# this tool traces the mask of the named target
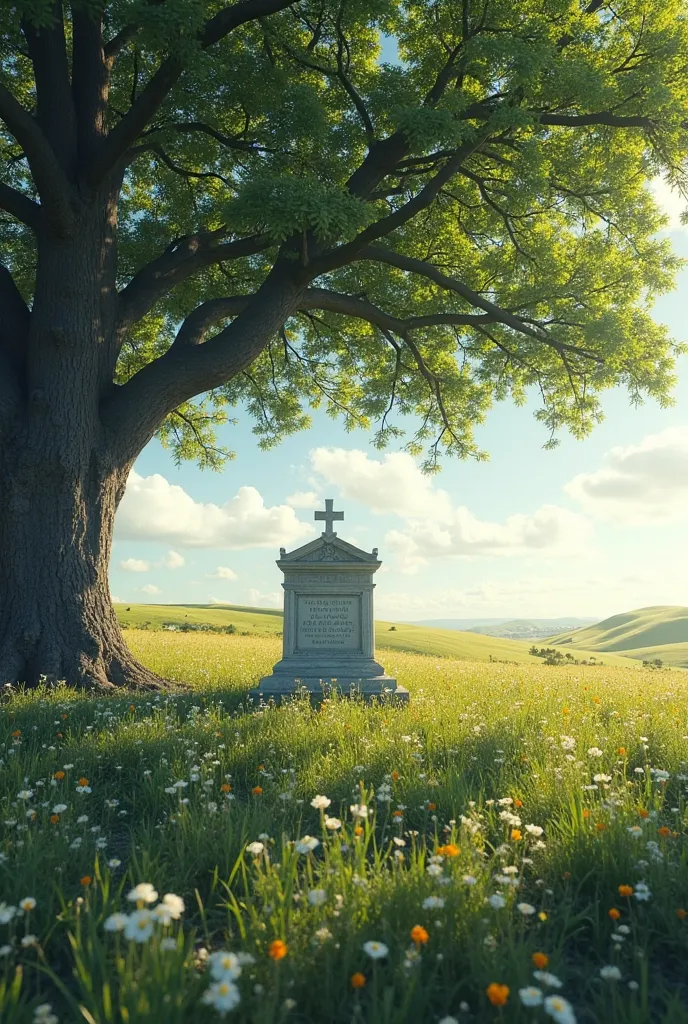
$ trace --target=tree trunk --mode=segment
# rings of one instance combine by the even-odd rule
[[[112,387],[113,347],[116,293],[114,285],[116,209],[114,199],[107,195],[81,209],[78,235],[68,239],[39,238],[36,287],[24,359],[17,376],[21,398],[4,428],[0,452],[0,683],[35,685],[43,678],[81,687],[109,689],[113,686],[157,687],[163,682],[128,653],[110,598],[108,576],[115,511],[123,493],[132,460],[122,466],[113,455],[99,415],[101,397]]]
[[[51,473],[36,463],[25,445],[17,444],[13,449],[7,446],[3,468],[4,493],[0,511],[0,683],[36,685],[44,678],[51,683],[64,680],[68,685],[97,689],[126,685],[153,689],[163,681],[135,660],[126,647],[109,595],[108,571],[115,511],[126,482],[126,474],[104,469],[95,450],[86,471],[76,477],[68,473]]]

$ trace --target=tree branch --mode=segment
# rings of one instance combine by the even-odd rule
[[[193,274],[206,267],[226,261],[253,255],[268,248],[274,242],[266,235],[257,235],[222,243],[220,239],[226,236],[226,228],[213,232],[200,233],[175,240],[164,253],[139,270],[129,283],[119,294],[119,312],[117,330],[121,335],[142,318],[158,300]]]
[[[139,137],[180,77],[185,67],[184,61],[175,55],[166,58],[151,78],[133,105],[106,138],[84,176],[86,183],[94,189],[114,168]],[[222,39],[238,27],[246,23],[282,10],[290,6],[295,0],[241,0],[223,9],[207,22],[199,37],[199,43],[202,49],[206,49]]]
[[[40,205],[19,191],[5,184],[0,181],[0,207],[13,217],[37,232],[40,227],[42,216],[42,210]]]
[[[32,63],[36,90],[37,121],[54,154],[67,177],[71,177],[75,169],[77,150],[76,127],[74,109],[70,87],[70,79],[64,25],[64,18],[61,0],[55,0],[50,8],[50,24],[37,29],[26,16],[22,21],[22,31],[26,40],[30,58]]]
[[[74,218],[72,208],[73,192],[52,148],[38,124],[5,86],[0,85],[0,116],[11,133],[22,148],[30,167],[36,188],[41,198],[46,221],[61,235],[68,234],[73,228]]]
[[[82,164],[92,156],[96,143],[105,134],[105,120],[108,100],[110,68],[105,58],[102,36],[102,19],[100,13],[96,13],[88,6],[75,5],[72,13],[73,49],[72,91],[76,117],[78,153]]]
[[[25,348],[28,335],[30,319],[30,312],[10,272],[4,265],[0,263],[0,348],[9,359],[16,371],[25,361]]]

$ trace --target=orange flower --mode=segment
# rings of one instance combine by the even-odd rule
[[[360,972],[356,972],[351,976],[350,983],[352,988],[357,989],[362,989],[366,983],[366,979],[364,974]]]
[[[523,807],[523,803],[520,799],[516,798],[515,800],[514,798],[514,807],[519,808]]]
[[[582,812],[582,816],[587,819],[590,815],[590,811],[588,808],[584,808]]]
[[[570,708],[566,707],[564,708],[562,713],[566,715],[567,714],[569,714],[569,709]]]
[[[61,716],[62,720],[67,720],[69,716],[68,715],[67,713],[63,713]]]
[[[688,911],[682,908],[676,909],[676,915],[679,920],[684,920],[688,915]]]
[[[507,1003],[510,992],[509,986],[493,982],[486,988],[486,994],[489,1001],[496,1006],[503,1006]]]
[[[410,932],[410,937],[417,947],[428,942],[429,936],[427,930],[420,925],[415,925]]]
[[[446,844],[437,848],[437,854],[448,857],[457,857],[460,853],[460,849],[457,845],[449,843],[451,844]]]
[[[403,811],[398,809],[393,812],[393,817],[398,818],[403,818]]]
[[[363,833],[363,827],[359,825],[357,825],[354,829],[354,835],[358,837],[360,837]]]
[[[597,704],[601,703],[600,702],[600,698],[596,697],[593,697],[593,701]]]
[[[63,733],[61,732],[57,732],[56,737],[59,738],[63,738]]]
[[[282,959],[287,955],[288,947],[284,940],[276,939],[270,943],[268,950],[268,954],[271,959],[278,961]]]
[[[229,793],[231,790],[231,786],[230,784],[226,782],[222,784],[220,788],[221,792],[225,793]]]
[[[606,828],[606,824],[603,822],[597,822],[596,827],[597,831],[600,832],[604,831]]]
[[[428,802],[428,803],[427,807],[429,811],[433,811],[433,813],[436,809],[436,804],[432,802]]]
[[[622,916],[620,912],[617,908],[613,907],[608,910],[608,915],[610,919],[616,921]]]
[[[391,772],[391,780],[395,782],[399,780],[400,776],[399,772],[395,770]]]
[[[638,814],[642,819],[646,819],[649,817],[649,813],[646,809],[641,807],[642,808],[638,808]]]
[[[259,771],[264,771],[265,769],[263,764],[260,764],[257,769]]]
[[[130,712],[134,712],[136,709],[135,705],[133,704],[132,703],[129,707]]]
[[[21,735],[21,731],[22,730],[18,729],[12,732],[12,737],[16,739],[20,737]]]
[[[617,748],[616,753],[623,757],[624,755],[625,757],[627,752],[625,747],[621,746],[622,747]]]
[[[663,826],[658,829],[658,834],[663,837],[669,837],[672,833],[671,829],[666,826]]]
[[[520,841],[522,838],[522,834],[520,830],[516,829],[512,829],[511,834],[511,839],[514,841]]]
[[[619,895],[623,897],[630,897],[633,893],[633,887],[629,885],[625,884],[620,884],[618,888]]]
[[[544,953],[540,952],[536,952],[532,954],[532,960],[533,964],[536,968],[541,970],[547,967],[549,960],[548,956]]]
[[[53,777],[57,780],[60,781],[65,778],[65,772],[61,770],[59,770],[55,772]]]
[[[258,786],[254,786],[252,790],[252,794],[258,796],[262,795],[263,792],[262,787]]]
[[[78,785],[84,787],[89,785],[89,781],[88,778],[82,776],[78,780]]]
[[[87,887],[91,884],[92,880],[91,876],[87,875],[85,875],[80,879],[80,883],[83,887]]]
[[[52,824],[57,824],[59,821],[59,815],[57,814],[52,814],[49,819]]]

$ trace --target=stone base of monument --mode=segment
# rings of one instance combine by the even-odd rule
[[[351,664],[355,659],[348,658],[342,665],[331,661],[325,666],[321,665],[316,668],[312,661],[299,665],[293,657],[275,664],[272,674],[261,679],[257,687],[248,694],[256,701],[281,703],[283,700],[309,694],[312,700],[320,700],[335,692],[342,696],[361,697],[364,701],[383,700],[406,704],[409,700],[409,693],[406,688],[398,685],[396,680],[386,674],[383,667],[377,663],[365,658],[360,665]]]

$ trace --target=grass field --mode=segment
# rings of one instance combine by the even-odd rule
[[[529,653],[532,642],[513,641],[466,632],[408,624],[377,621],[375,625],[376,647],[381,650],[391,649],[471,661],[490,660],[529,664],[538,664],[540,660]],[[280,636],[282,629],[282,612],[275,610],[207,605],[131,605],[117,604],[116,609],[121,624],[126,628],[158,630],[170,624],[182,629],[185,625],[209,625],[219,629],[232,625],[238,633],[253,636]],[[608,665],[628,666],[627,660],[617,655],[576,649],[575,656],[578,660],[587,660],[592,657]],[[544,642],[538,641],[536,646],[542,646]]]
[[[575,652],[580,650],[593,651],[604,657],[611,652],[618,652],[629,658],[644,660],[660,659],[666,664],[678,667],[688,667],[688,608],[680,606],[650,606],[614,616],[588,627],[556,635],[546,642]]]
[[[222,1018],[255,1024],[515,1022],[678,1024],[688,1021],[688,811],[688,681],[684,672],[459,662],[389,650],[385,666],[412,691],[408,709],[339,701],[246,712],[246,691],[275,661],[279,639],[148,631],[130,631],[128,643],[154,670],[192,685],[192,691],[89,699],[64,689],[4,696],[0,729],[0,879],[0,1017],[4,1024],[47,1022],[208,1022]]]

